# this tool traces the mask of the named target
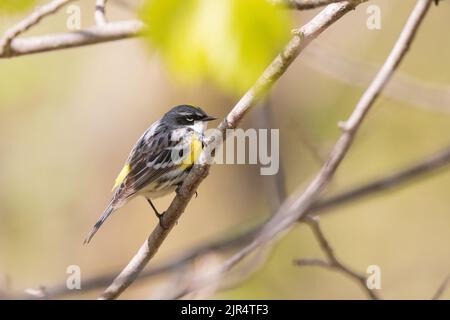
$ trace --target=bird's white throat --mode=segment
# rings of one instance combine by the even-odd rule
[[[207,122],[205,121],[198,121],[194,123],[194,124],[174,130],[172,134],[172,140],[176,141],[182,138],[183,137],[185,137],[188,130],[191,131],[191,130],[198,134],[199,136],[203,136],[207,128]]]
[[[201,135],[203,135],[207,128],[207,122],[205,121],[196,121],[193,125],[187,126],[197,133]]]

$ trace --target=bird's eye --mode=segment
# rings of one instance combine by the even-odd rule
[[[186,119],[188,122],[192,122],[194,119],[191,117],[186,117]]]

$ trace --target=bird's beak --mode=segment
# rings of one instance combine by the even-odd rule
[[[201,121],[212,121],[217,119],[217,117],[209,116],[208,116]]]

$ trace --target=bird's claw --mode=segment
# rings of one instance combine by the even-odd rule
[[[169,229],[169,227],[165,226],[163,222],[163,217],[164,219],[165,212],[161,214],[157,213],[155,213],[159,221],[159,225],[165,230]]]

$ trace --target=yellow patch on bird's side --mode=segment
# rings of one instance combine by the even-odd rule
[[[112,191],[121,184],[130,172],[131,170],[131,166],[128,164],[126,164],[122,169],[119,174],[115,180],[115,183],[112,189]]]
[[[202,142],[195,133],[193,135],[190,147],[190,154],[183,159],[181,166],[184,169],[191,167],[198,159],[202,151]]]

